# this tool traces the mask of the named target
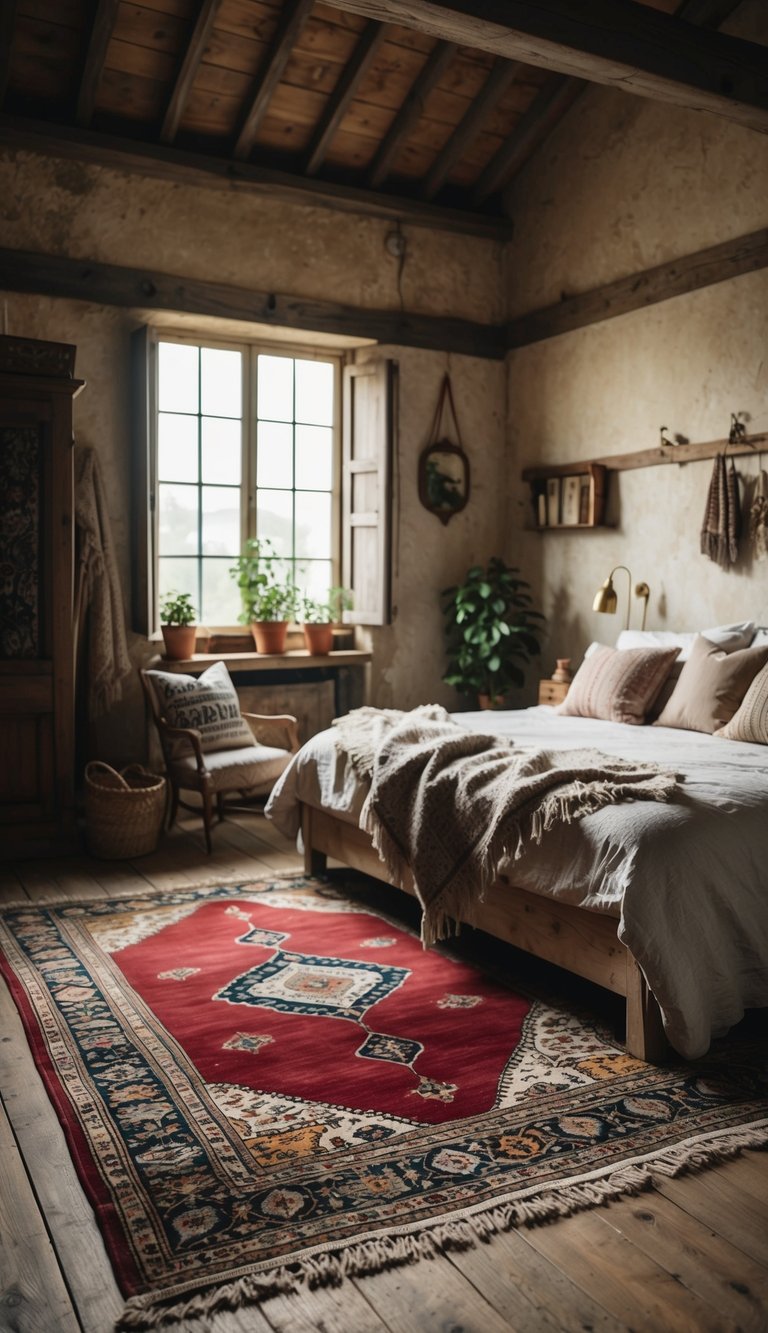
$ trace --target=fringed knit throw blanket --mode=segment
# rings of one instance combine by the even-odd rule
[[[652,764],[639,765],[590,750],[513,749],[492,735],[466,731],[436,705],[404,713],[361,708],[336,722],[340,741],[359,773],[370,777],[371,785],[360,819],[395,882],[401,883],[409,870],[423,910],[422,939],[428,945],[450,933],[456,920],[472,923],[473,909],[495,878],[501,860],[520,858],[527,842],[540,842],[544,833],[559,824],[572,822],[605,806],[627,800],[669,801],[677,787],[677,776]]]

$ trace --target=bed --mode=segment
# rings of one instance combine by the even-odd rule
[[[597,983],[627,999],[627,1051],[641,1059],[661,1059],[668,1043],[685,1058],[694,1060],[743,1016],[745,1009],[768,1005],[768,770],[765,746],[664,726],[636,726],[581,717],[563,717],[550,707],[490,714],[495,733],[519,746],[562,751],[592,747],[604,754],[667,766],[683,778],[679,789],[669,802],[629,802],[611,805],[545,834],[539,845],[527,845],[520,859],[499,864],[495,881],[475,910],[473,924],[515,945]],[[266,813],[287,836],[302,836],[307,871],[317,874],[328,856],[386,881],[387,871],[358,822],[367,791],[332,729],[315,737],[295,756],[270,797]],[[488,713],[454,714],[455,723],[470,731],[489,729]],[[399,887],[412,892],[407,874]]]

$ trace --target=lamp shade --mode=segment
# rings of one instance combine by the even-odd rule
[[[612,580],[612,576],[609,576],[596,594],[593,603],[593,610],[597,612],[612,614],[616,612],[617,606],[617,594]]]

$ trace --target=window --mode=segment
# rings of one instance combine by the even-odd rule
[[[158,602],[170,589],[189,593],[203,625],[236,625],[241,607],[230,567],[249,536],[269,537],[286,571],[306,593],[323,598],[330,586],[341,583],[352,589],[356,606],[344,618],[359,624],[385,624],[389,618],[389,542],[395,367],[389,360],[345,367],[334,353],[167,335],[142,328],[132,336],[132,368],[134,495],[132,568],[134,628],[148,635],[159,627]]]
[[[157,342],[155,382],[154,442],[156,579],[159,601],[171,588],[190,593],[203,624],[235,624],[241,610],[237,590],[229,571],[247,536],[269,537],[285,571],[306,592],[321,597],[339,580],[337,498],[337,429],[338,363],[332,358],[314,359],[302,353],[265,352],[256,347],[197,344],[161,339]]]

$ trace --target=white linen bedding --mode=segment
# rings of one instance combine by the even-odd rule
[[[661,1008],[669,1043],[689,1060],[706,1052],[712,1036],[723,1033],[741,1018],[745,1008],[768,1005],[768,760],[765,747],[669,728],[633,726],[560,716],[551,708],[539,707],[512,712],[455,714],[455,721],[471,730],[494,731],[520,745],[554,749],[593,748],[614,756],[663,764],[684,777],[681,794],[668,804],[634,802],[611,806],[547,833],[539,846],[531,846],[519,861],[499,865],[500,876],[522,888],[619,917],[618,936],[636,957]],[[266,811],[283,833],[296,836],[302,801],[357,824],[366,792],[337,746],[334,730],[317,735],[296,755],[274,790]]]

